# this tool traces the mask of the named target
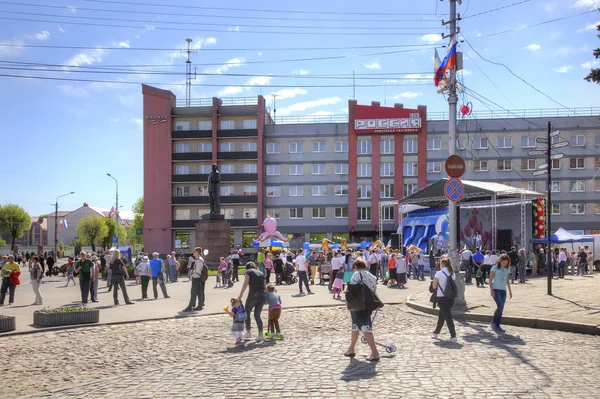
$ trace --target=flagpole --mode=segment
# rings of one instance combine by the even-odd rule
[[[58,242],[57,232],[58,228],[58,215],[57,217],[58,211],[58,199],[62,197],[74,194],[74,192],[69,192],[71,193],[64,194],[57,197],[56,196],[55,206],[55,210],[54,237],[54,254],[55,260],[58,260],[57,246]]]

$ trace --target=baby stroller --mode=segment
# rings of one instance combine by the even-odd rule
[[[295,268],[294,268],[293,264],[288,262],[284,266],[284,268],[283,273],[281,277],[281,281],[287,283],[289,286],[298,282],[298,278],[294,275]]]
[[[331,278],[331,274],[332,268],[330,264],[329,263],[325,263],[321,265],[318,265],[320,276],[320,285],[324,285],[325,282],[330,282]]]

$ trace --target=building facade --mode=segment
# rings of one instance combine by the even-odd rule
[[[207,179],[212,163],[217,163],[221,174],[221,211],[232,224],[231,246],[250,247],[253,239],[260,233],[262,221],[267,214],[278,219],[278,230],[290,236],[292,248],[306,242],[320,242],[324,237],[337,241],[343,238],[356,241],[377,239],[380,216],[385,236],[396,231],[398,224],[397,208],[393,202],[445,176],[444,162],[448,155],[448,120],[429,117],[425,106],[409,109],[398,103],[393,107],[382,107],[377,101],[367,106],[349,100],[348,121],[337,123],[273,123],[262,96],[254,98],[199,100],[189,106],[179,103],[171,92],[144,86],[144,148],[145,246],[147,250],[165,252],[180,248],[184,250],[195,245],[195,224],[208,209]],[[536,138],[545,138],[548,119],[561,133],[555,140],[567,140],[572,144],[559,150],[565,154],[563,159],[553,161],[553,226],[590,233],[600,225],[600,122],[593,116],[565,116],[521,119],[515,118],[492,117],[460,121],[457,148],[468,166],[463,179],[498,182],[545,193],[545,175],[535,177],[531,174],[544,162],[544,158],[533,158],[526,153],[536,146]],[[391,203],[380,210],[380,202]]]

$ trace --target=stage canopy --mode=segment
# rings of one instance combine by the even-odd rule
[[[572,243],[591,242],[595,241],[593,237],[589,236],[576,235],[571,233],[560,227],[555,233],[551,235],[551,243]],[[542,239],[532,239],[531,242],[538,244],[544,244],[548,242],[547,237]]]
[[[489,200],[495,196],[497,202],[506,199],[522,199],[531,200],[545,196],[544,194],[536,192],[492,182],[484,182],[465,180],[461,180],[464,186],[464,193],[463,197],[457,204]],[[428,207],[443,206],[448,206],[448,200],[445,196],[444,191],[444,186],[449,179],[443,178],[429,185],[398,201],[399,205],[416,205]]]

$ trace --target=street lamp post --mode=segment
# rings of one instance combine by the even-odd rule
[[[57,197],[56,196],[55,207],[55,213],[54,234],[55,234],[54,241],[54,255],[58,261],[57,245],[58,243],[57,230],[58,222],[57,218],[58,210],[58,200],[59,198],[74,194],[74,192],[69,192],[71,193],[64,194]]]
[[[119,211],[118,196],[119,198],[118,189],[118,182],[116,178],[114,177],[109,173],[107,173],[107,177],[108,176],[114,180],[116,184],[116,203],[115,212],[116,218],[115,227],[116,241],[117,239],[116,245],[117,249],[119,246],[119,233],[118,229],[119,217],[118,209]]]

